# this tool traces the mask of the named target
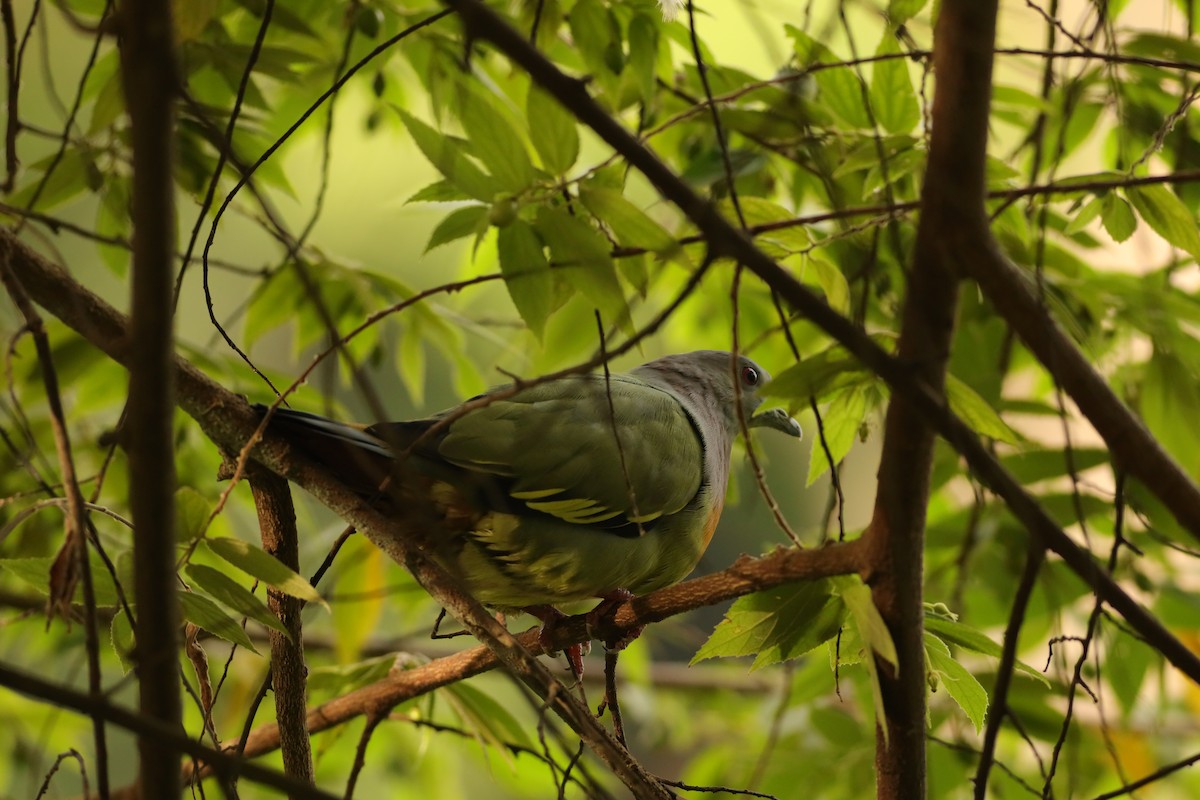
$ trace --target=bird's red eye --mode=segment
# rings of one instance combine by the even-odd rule
[[[741,376],[745,385],[751,387],[756,386],[759,382],[760,377],[758,372],[754,367],[746,366],[742,370]]]

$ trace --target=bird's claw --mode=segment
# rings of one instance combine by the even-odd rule
[[[602,639],[595,632],[605,617],[611,613],[617,605],[634,597],[632,593],[625,589],[616,589],[602,596],[602,601],[585,616],[585,628],[590,639]],[[640,636],[646,626],[642,625],[628,630],[619,638],[610,640],[603,640],[607,651],[612,652],[623,650]]]

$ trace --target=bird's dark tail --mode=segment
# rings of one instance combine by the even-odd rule
[[[286,440],[306,456],[332,472],[346,485],[365,496],[372,496],[392,473],[395,462],[394,452],[387,442],[367,432],[361,427],[333,420],[314,414],[280,408],[275,411],[268,425],[268,431]],[[266,413],[268,407],[255,403],[254,408],[261,416]]]

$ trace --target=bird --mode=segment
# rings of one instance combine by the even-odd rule
[[[713,349],[663,356],[623,373],[581,373],[548,381],[500,386],[428,418],[362,426],[281,408],[270,417],[268,429],[332,472],[384,513],[421,508],[435,523],[432,552],[480,602],[503,612],[524,611],[541,619],[544,645],[566,605],[599,597],[589,621],[616,602],[678,583],[693,570],[712,538],[724,506],[733,445],[742,425],[770,428],[800,439],[802,427],[780,407],[758,412],[769,373],[747,357]],[[566,652],[573,672],[582,675],[582,649],[576,645]]]

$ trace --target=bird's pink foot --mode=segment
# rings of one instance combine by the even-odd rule
[[[553,606],[547,605],[536,605],[523,608],[524,611],[539,619],[542,623],[542,627],[539,633],[539,642],[547,653],[553,652],[553,643],[555,628],[568,616]],[[582,658],[590,648],[590,644],[581,644],[577,643],[568,646],[563,650],[573,674],[577,679],[582,679],[584,670]]]
[[[601,596],[601,602],[586,615],[586,625],[589,636],[597,638],[593,633],[593,629],[598,626],[605,616],[610,613],[619,604],[634,597],[632,593],[625,589],[616,589]],[[639,637],[643,631],[645,626],[638,626],[626,632],[618,639],[605,642],[606,649],[613,652],[622,650]]]

